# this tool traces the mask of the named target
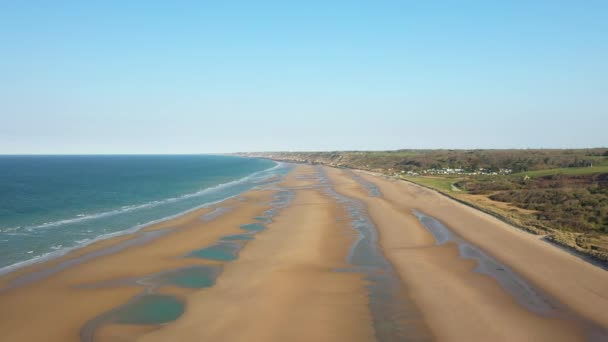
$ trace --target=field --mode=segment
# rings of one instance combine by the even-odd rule
[[[462,191],[454,185],[456,183],[462,179],[460,178],[449,177],[431,176],[419,177],[405,176],[400,177],[400,178],[419,184],[442,191],[448,193]]]

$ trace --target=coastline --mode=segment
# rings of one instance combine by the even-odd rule
[[[235,340],[297,339],[300,335],[326,341],[341,339],[360,341],[374,340],[374,330],[366,290],[367,281],[361,273],[337,271],[348,267],[347,256],[357,237],[344,210],[336,201],[319,189],[315,170],[299,168],[291,171],[280,183],[247,192],[208,208],[203,208],[145,228],[134,234],[101,241],[53,260],[30,266],[0,277],[0,328],[7,340],[84,341],[112,341],[124,339],[165,340],[164,336],[188,341],[211,335],[221,339],[230,336]],[[162,305],[182,306],[186,311],[162,324],[124,324],[140,318],[133,311],[122,324],[121,312],[146,298],[152,300],[173,300]],[[164,282],[173,278],[164,276],[201,268],[219,270],[211,282],[200,287],[187,287]],[[32,274],[43,273],[62,263],[82,259],[82,263],[77,262],[41,278],[11,286],[16,281]],[[136,240],[139,236],[157,232],[164,233],[143,243],[116,250],[116,246]],[[234,255],[217,254],[217,246],[239,246]],[[200,315],[207,315],[208,324],[215,324],[216,330],[200,329]],[[246,332],[225,324],[225,319],[250,327]],[[112,251],[88,260],[86,256],[105,250]],[[252,236],[251,241],[234,241],[243,235]],[[278,320],[282,321],[285,329],[275,329]],[[235,286],[244,292],[234,298]],[[225,310],[218,322],[216,311]],[[243,302],[246,297],[252,299],[246,307]],[[300,307],[302,311],[292,311],[293,305]],[[52,315],[60,307],[62,315]],[[201,252],[206,253],[204,257],[194,257]],[[213,256],[208,252],[215,247]],[[296,194],[292,200],[289,192]],[[238,305],[238,310],[228,309]]]
[[[0,301],[3,303],[0,314],[3,336],[11,340],[35,340],[60,341],[79,340],[79,329],[89,320],[127,301],[142,291],[142,286],[116,286],[89,288],[81,288],[82,285],[88,285],[132,277],[142,277],[166,270],[195,265],[208,264],[202,260],[193,258],[182,258],[185,254],[202,246],[213,243],[225,234],[235,234],[240,232],[239,225],[247,223],[253,218],[271,207],[267,205],[244,205],[235,198],[221,203],[220,206],[235,206],[235,210],[229,215],[218,217],[215,221],[205,222],[199,218],[211,210],[207,208],[200,209],[181,216],[146,228],[135,234],[101,241],[54,260],[16,271],[2,277],[0,281],[2,288],[10,286],[10,282],[33,273],[40,272],[64,261],[76,260],[90,253],[112,247],[146,232],[165,229],[168,233],[144,244],[94,258],[83,263],[73,265],[42,279],[4,290],[0,289]],[[268,190],[250,192],[240,195],[248,201],[265,203],[270,202],[273,192]],[[48,315],[55,309],[62,308],[62,317],[53,317]],[[27,329],[34,325],[37,329]]]
[[[217,200],[210,201],[164,217],[130,227],[126,229],[99,235],[81,244],[63,248],[59,250],[47,253],[39,257],[23,260],[0,268],[0,277],[16,272],[22,269],[31,267],[37,264],[52,262],[69,254],[76,255],[79,250],[88,248],[89,246],[96,245],[105,240],[113,240],[122,237],[128,238],[134,234],[151,227],[201,209],[213,207],[218,204],[232,198],[238,197],[241,193],[236,193]],[[160,202],[169,202],[198,196],[232,186],[242,184],[266,172],[270,172],[285,166],[287,164],[279,161],[274,161],[276,165],[267,169],[255,172],[247,176],[224,183],[219,184],[192,193],[188,193],[176,198],[167,198]],[[266,179],[262,180],[262,183],[276,180],[276,175],[271,175]],[[79,217],[60,221],[61,222],[70,222],[76,220],[80,221],[87,218]],[[108,212],[107,213],[95,214],[91,217],[107,216]],[[133,207],[145,207],[147,203],[143,205],[137,205]],[[115,212],[124,212],[122,209]],[[259,185],[253,185],[251,189]]]
[[[144,228],[135,233],[100,241],[55,259],[0,276],[0,328],[7,340],[84,341],[110,341],[223,340],[240,341],[319,340],[386,341],[405,339],[453,341],[469,340],[522,341],[551,340],[559,341],[600,340],[608,325],[605,317],[608,277],[606,272],[483,213],[422,187],[368,174],[320,166],[298,165],[281,179],[226,200]],[[414,209],[442,222],[450,232],[501,263],[490,274],[478,270],[483,260],[463,257],[461,243],[439,237],[422,224]],[[527,306],[495,276],[504,273],[503,266],[522,277],[516,280],[538,292],[540,311]],[[160,312],[164,317],[142,315],[141,305],[153,305],[142,312]],[[28,275],[48,272],[39,279]],[[385,276],[395,273],[396,283]],[[379,249],[380,259],[370,246]],[[546,308],[543,293],[549,294]],[[52,315],[60,307],[62,315]]]
[[[314,171],[307,167],[301,167],[288,175],[282,186],[291,188],[295,193],[290,205],[283,209],[264,231],[243,250],[238,260],[226,265],[224,271],[217,284],[208,290],[194,293],[191,298],[191,308],[182,318],[160,330],[142,335],[141,341],[164,341],[176,339],[182,341],[219,340],[234,341],[374,341],[374,331],[371,322],[365,290],[366,282],[359,273],[334,271],[347,266],[346,257],[356,237],[346,221],[335,221],[347,215],[336,202],[316,188],[318,183]]]

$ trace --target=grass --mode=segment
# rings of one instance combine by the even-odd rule
[[[553,175],[561,174],[566,175],[584,175],[598,173],[608,173],[608,165],[604,165],[600,166],[587,167],[569,168],[563,168],[543,170],[535,171],[523,172],[511,175],[514,176],[522,176],[527,175],[530,177],[539,177]]]
[[[442,191],[451,193],[455,192],[452,187],[452,185],[461,179],[456,178],[440,177],[434,177],[424,176],[412,177],[404,176],[402,178],[415,183],[423,185]]]

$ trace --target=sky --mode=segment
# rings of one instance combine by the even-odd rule
[[[220,153],[242,151],[377,150],[407,148],[559,148],[608,146],[608,1],[353,1],[23,1],[0,1],[0,154]]]

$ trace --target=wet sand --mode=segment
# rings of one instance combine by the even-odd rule
[[[344,208],[321,190],[313,167],[299,167],[278,184],[243,194],[237,198],[151,226],[136,234],[102,241],[71,253],[61,258],[22,269],[0,278],[0,328],[2,341],[66,341],[199,340],[261,341],[276,340],[367,341],[374,340],[374,330],[370,316],[366,288],[367,282],[361,273],[335,271],[348,267],[346,260],[350,249],[357,237],[348,222]],[[107,317],[149,292],[158,295],[170,295],[184,303],[186,310],[176,321],[161,325],[139,324],[115,324]],[[162,284],[163,274],[197,265],[216,265],[222,269],[216,281],[207,288],[191,289]],[[234,259],[213,259],[191,256],[195,251],[219,244],[244,245]],[[280,210],[271,203],[286,189],[291,190],[293,198],[287,207]],[[141,239],[151,234],[158,234],[149,239]]]
[[[337,223],[335,219],[346,215],[331,198],[314,188],[302,188],[295,191],[293,202],[277,216],[265,232],[260,233],[241,253],[238,260],[226,265],[223,273],[214,287],[191,295],[188,299],[190,307],[182,318],[162,329],[144,336],[142,341],[369,341],[375,339],[367,304],[367,299],[361,275],[355,273],[335,272],[337,268],[347,267],[345,260],[355,236],[346,223]],[[312,178],[311,168],[302,168],[291,176],[282,186],[297,188],[315,185],[317,181],[295,178],[308,173]]]
[[[200,218],[211,210],[201,209],[168,221],[154,225],[133,236],[124,236],[100,242],[76,251],[56,260],[35,265],[7,275],[0,280],[0,328],[2,340],[11,341],[80,341],[80,329],[91,319],[128,301],[142,291],[142,286],[90,287],[83,286],[126,278],[141,277],[167,270],[188,266],[213,262],[192,258],[182,258],[186,253],[213,243],[224,235],[242,233],[238,225],[249,223],[252,217],[259,215],[269,208],[268,204],[274,191],[253,191],[243,195],[244,201],[232,199],[217,205],[232,207],[230,215],[221,216],[212,221],[205,221]],[[68,260],[74,260],[134,238],[140,234],[161,229],[169,230],[167,234],[147,243],[122,250],[118,252],[100,256],[61,270],[42,279],[13,288],[9,288],[12,283],[37,271],[43,271]]]
[[[0,339],[8,341],[312,341],[541,341],[577,341],[590,337],[591,328],[608,327],[608,273],[489,216],[420,187],[367,174],[323,167],[299,165],[282,180],[226,201],[146,228],[138,233],[101,241],[52,261],[34,265],[0,277]],[[184,311],[164,324],[143,324],[139,317],[124,317],[125,309],[140,299],[174,298],[161,304]],[[156,323],[158,316],[146,317]]]
[[[423,187],[356,172],[356,178],[350,171],[324,168],[339,192],[364,202],[379,231],[381,245],[390,261],[394,264],[433,332],[439,340],[454,341],[537,341],[541,340],[568,341],[591,339],[601,340],[591,325],[601,329],[608,327],[608,273],[514,228],[492,217],[460,204]],[[554,307],[545,314],[539,314],[522,305],[492,277],[475,271],[477,264],[474,260],[463,258],[457,244],[450,242],[438,245],[432,233],[421,224],[413,213],[414,209],[436,218],[448,226],[452,231],[509,267],[550,298],[549,305]],[[374,196],[357,177],[377,186],[381,196]]]

